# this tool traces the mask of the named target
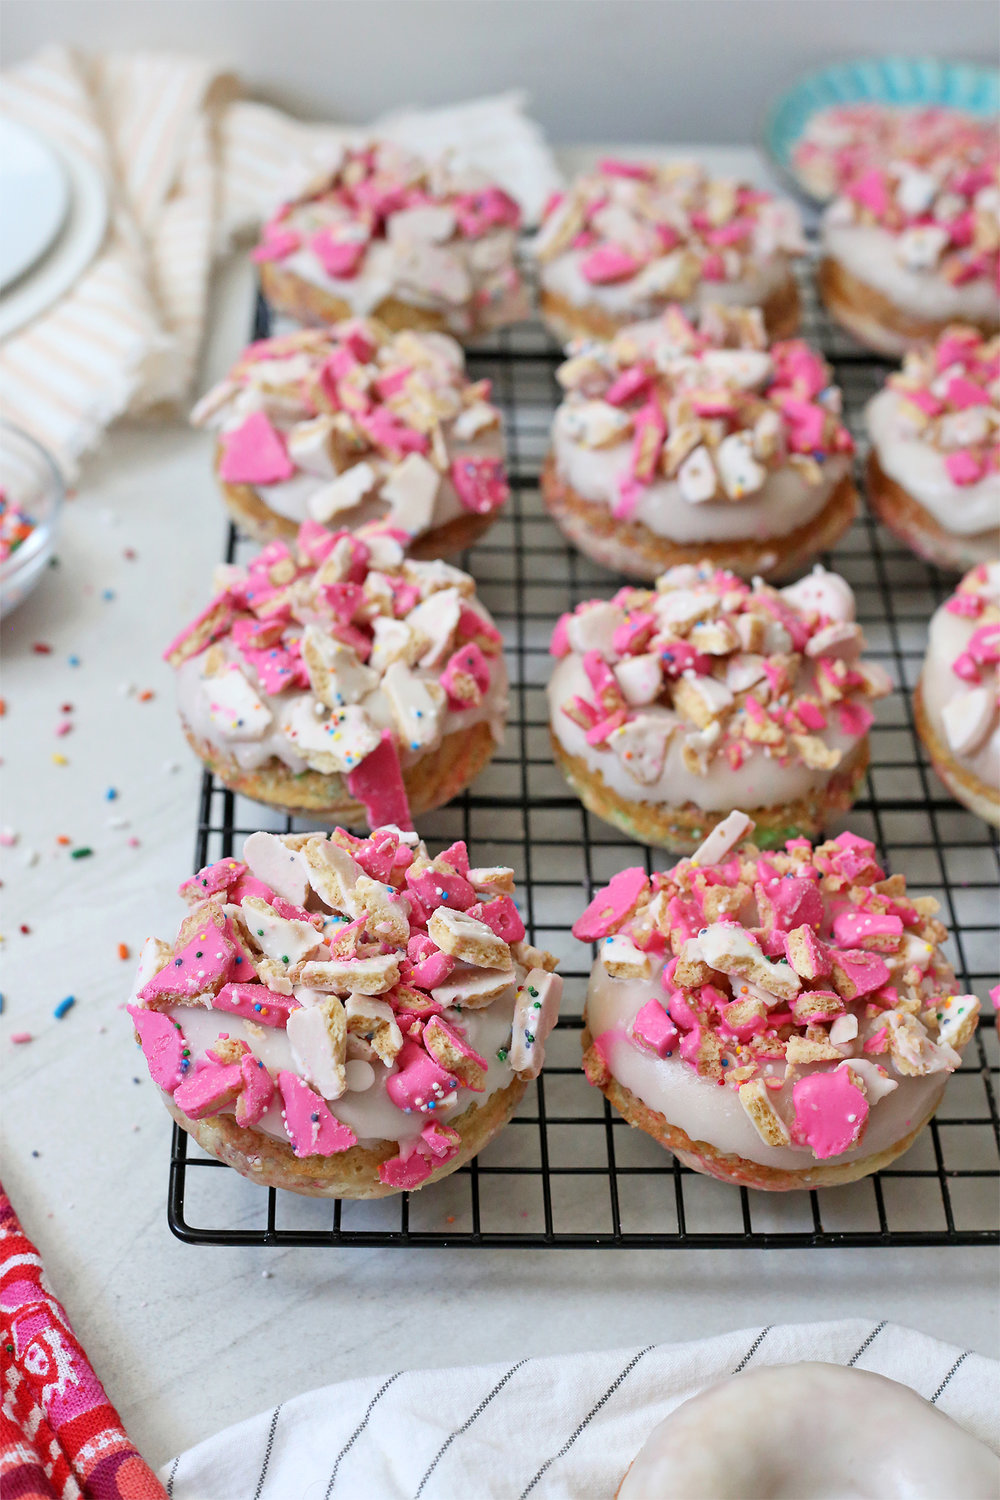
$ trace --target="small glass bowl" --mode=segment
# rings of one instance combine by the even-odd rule
[[[56,463],[45,449],[21,428],[0,419],[0,488],[5,492],[8,503],[25,513],[36,524],[31,533],[5,561],[0,562],[0,615],[8,613],[20,603],[37,583],[51,557],[65,490],[64,482]]]

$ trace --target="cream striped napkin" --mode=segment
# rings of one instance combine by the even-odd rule
[[[236,80],[199,59],[163,53],[84,55],[52,46],[3,76],[0,106],[8,115],[81,153],[102,175],[110,193],[111,211],[105,246],[78,282],[55,306],[0,344],[0,406],[7,418],[31,431],[57,457],[68,474],[116,416],[183,400],[191,386],[205,324],[211,263],[239,234],[252,231],[284,197],[295,195],[346,140],[378,132],[429,154],[450,147],[493,174],[535,216],[558,177],[553,159],[518,94],[399,117],[360,130],[299,122],[268,106],[240,99]]]
[[[748,1329],[690,1343],[517,1361],[511,1364],[400,1373],[336,1384],[290,1400],[215,1436],[166,1465],[159,1475],[172,1500],[418,1500],[529,1500],[609,1500],[650,1431],[676,1406],[716,1380],[751,1367],[819,1360],[874,1371],[909,1385],[995,1451],[1000,1447],[1000,1367],[993,1361],[897,1325],[857,1320]]]

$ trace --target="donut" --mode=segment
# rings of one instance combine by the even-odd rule
[[[858,501],[850,464],[854,444],[840,419],[841,396],[823,359],[800,341],[779,342],[768,348],[759,310],[705,307],[696,328],[676,305],[657,318],[623,330],[606,344],[591,340],[573,345],[556,374],[565,394],[553,421],[551,447],[541,480],[547,509],[568,539],[601,566],[649,581],[673,565],[708,561],[746,576],[790,576],[836,542],[853,521]]]
[[[636,839],[682,853],[694,850],[718,816],[737,805],[752,812],[762,846],[779,848],[789,837],[815,835],[857,796],[869,759],[870,701],[890,692],[891,682],[882,667],[861,658],[865,638],[854,620],[854,595],[844,579],[821,568],[781,592],[757,580],[751,586],[729,573],[684,564],[662,575],[654,591],[624,587],[610,601],[588,600],[558,622],[550,648],[557,661],[548,689],[551,737],[556,764],[588,809]]]
[[[285,203],[263,229],[261,241],[251,255],[258,265],[262,291],[273,311],[307,325],[322,326],[356,315],[379,317],[389,328],[447,332],[467,340],[527,316],[527,295],[515,259],[521,216],[517,202],[480,172],[445,157],[427,161],[387,141],[361,147],[346,149],[338,162],[295,201]]]
[[[947,937],[933,898],[908,895],[904,875],[885,876],[869,841],[847,832],[814,848],[804,839],[791,839],[783,850],[764,855],[744,839],[754,827],[745,814],[735,811],[715,827],[692,857],[648,878],[644,868],[624,869],[596,896],[572,929],[575,937],[598,944],[585,1004],[584,1071],[624,1119],[672,1151],[687,1166],[724,1182],[772,1191],[827,1187],[856,1180],[884,1167],[907,1150],[940,1103],[946,1082],[975,1028],[980,1001],[961,993],[939,945]]]
[[[466,844],[457,841],[432,860],[418,836],[387,825],[361,840],[345,832],[248,836],[241,859],[225,858],[199,871],[179,888],[190,908],[172,945],[150,937],[142,952],[129,1014],[150,1071],[174,1120],[207,1151],[253,1181],[316,1197],[373,1198],[419,1187],[451,1173],[477,1153],[507,1122],[543,1062],[545,1042],[557,1017],[562,985],[552,956],[529,945],[513,896],[513,871],[504,867],[470,868]]]
[[[870,166],[848,181],[823,215],[817,284],[830,314],[863,344],[895,358],[914,345],[936,339],[951,322],[966,322],[991,335],[1000,325],[1000,309],[996,289],[1000,233],[997,173],[1000,151],[995,133],[981,152],[939,156],[920,163],[904,159]]]
[[[753,1369],[716,1383],[676,1408],[653,1430],[619,1487],[615,1500],[844,1500],[941,1500],[948,1495],[970,1500],[993,1500],[1000,1486],[1000,1464],[994,1452],[909,1387],[872,1371],[818,1362]]]
[[[323,329],[307,329],[254,343],[244,351],[224,380],[207,393],[191,413],[194,425],[218,432],[214,472],[229,512],[242,530],[260,541],[294,538],[302,521],[310,519],[350,529],[377,518],[406,535],[413,556],[436,557],[468,547],[488,529],[507,496],[500,411],[488,401],[489,383],[468,381],[461,347],[447,334],[406,331],[395,334],[373,319],[357,318]]]
[[[334,532],[307,520],[293,543],[273,541],[246,567],[223,567],[217,594],[163,653],[175,672],[181,725],[195,753],[229,789],[293,815],[312,815],[365,828],[388,822],[409,826],[411,817],[449,802],[485,767],[502,735],[508,691],[501,636],[475,594],[473,578],[444,562],[409,559],[394,534],[363,526],[358,533]]]
[[[991,825],[1000,827],[1000,722],[998,716],[1000,641],[1000,561],[975,566],[962,580],[953,594],[937,609],[930,623],[928,647],[914,699],[914,717],[918,734],[939,778],[957,800]]]
[[[940,106],[907,108],[868,101],[817,110],[808,120],[791,156],[792,172],[801,186],[813,197],[826,202],[866,170],[899,160],[921,164],[946,158],[980,160],[988,153],[997,135],[994,122]]]
[[[952,324],[935,344],[906,353],[901,373],[891,375],[882,391],[867,405],[866,418],[872,445],[866,473],[869,504],[880,520],[912,550],[927,561],[959,571],[1000,556],[1000,336],[986,342],[977,329]]]
[[[565,194],[553,194],[545,208],[536,243],[541,317],[560,341],[589,336],[610,339],[619,328],[656,315],[671,303],[681,303],[690,315],[709,302],[761,307],[770,337],[789,337],[799,326],[800,304],[790,259],[805,253],[799,211],[791,202],[727,178],[711,178],[700,164],[688,161],[640,162],[606,159],[574,180]]]

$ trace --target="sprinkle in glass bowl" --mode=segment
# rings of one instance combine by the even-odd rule
[[[16,426],[0,419],[0,615],[5,614],[17,606],[37,583],[52,554],[65,488],[61,475],[53,459],[38,442]]]

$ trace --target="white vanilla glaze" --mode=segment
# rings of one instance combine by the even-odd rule
[[[640,1009],[652,998],[665,999],[659,979],[664,961],[655,961],[651,980],[615,979],[608,975],[599,957],[592,968],[586,1003],[586,1019],[594,1043],[614,1077],[647,1106],[663,1115],[668,1123],[682,1128],[692,1141],[702,1141],[719,1150],[771,1168],[797,1170],[807,1174],[816,1161],[809,1145],[770,1146],[762,1140],[735,1091],[698,1074],[678,1053],[662,1059],[634,1045],[626,1032]],[[824,1160],[823,1166],[849,1163],[887,1149],[926,1119],[942,1097],[948,1074],[938,1072],[908,1077],[897,1072],[888,1053],[877,1059],[899,1087],[871,1104],[866,1132],[856,1147]],[[771,1104],[791,1121],[791,1085],[770,1094]],[[857,1039],[839,1046],[843,1058],[865,1057],[861,1046],[867,1034],[864,1025]],[[786,1074],[784,1059],[763,1063],[762,1074],[782,1078]],[[796,1065],[795,1076],[829,1069],[828,1064]]]
[[[753,810],[793,802],[828,782],[830,773],[808,767],[798,756],[784,763],[766,754],[763,746],[749,747],[743,766],[734,769],[724,756],[714,756],[704,777],[688,769],[683,760],[683,734],[674,734],[669,742],[661,776],[653,783],[642,786],[628,773],[622,760],[611,751],[587,744],[585,731],[562,711],[562,705],[577,695],[587,698],[593,694],[580,657],[574,653],[557,663],[548,687],[550,720],[554,734],[568,754],[582,758],[590,770],[599,772],[607,788],[630,800],[679,806],[689,802],[708,812],[727,812],[737,806]],[[829,726],[817,735],[830,748],[843,750],[845,757],[863,737],[844,735],[831,718]],[[642,712],[676,719],[667,709],[653,705]]]
[[[587,280],[580,268],[590,251],[570,249],[539,267],[539,279],[542,289],[564,299],[577,307],[595,306],[616,316],[632,318],[654,317],[672,298],[662,290],[663,259],[653,260],[634,276],[619,282],[596,285]],[[700,281],[691,296],[680,304],[689,316],[712,303],[750,307],[761,305],[790,282],[791,274],[788,258],[782,253],[769,257],[755,257],[745,262],[742,274],[734,281]]]
[[[861,282],[881,293],[906,314],[929,321],[968,321],[994,328],[1000,323],[1000,311],[996,289],[987,276],[974,278],[956,286],[937,270],[921,272],[905,267],[897,257],[898,237],[878,225],[837,223],[837,207],[835,203],[827,210],[822,222],[823,251]]]
[[[329,483],[328,479],[299,470],[290,479],[275,484],[255,486],[256,493],[272,511],[299,524],[308,518],[308,498]],[[462,443],[454,437],[453,423],[443,424],[443,433],[450,458],[473,457],[504,457],[504,445],[501,433],[495,427],[471,442]],[[391,504],[374,494],[352,508],[339,511],[332,520],[332,525],[354,531],[370,521],[388,520],[393,523]],[[438,528],[455,519],[469,516],[470,512],[461,502],[448,474],[441,474],[435,494],[428,530]],[[273,421],[276,428],[287,433],[291,425],[277,418]]]
[[[808,1362],[751,1370],[717,1383],[680,1405],[652,1431],[620,1487],[620,1500],[947,1500],[993,1500],[1000,1490],[1000,1462],[993,1452],[908,1387],[873,1372],[823,1363]]]
[[[312,692],[288,691],[270,696],[260,687],[255,673],[228,637],[216,644],[227,658],[253,679],[256,695],[272,715],[272,724],[261,737],[251,739],[232,737],[210,716],[211,680],[204,677],[205,653],[185,660],[175,673],[179,714],[193,735],[234,760],[242,770],[255,770],[275,756],[295,775],[307,769],[307,763],[280,726],[301,700],[311,708],[320,702]],[[496,743],[502,743],[507,707],[507,675],[503,657],[491,658],[491,682],[478,706],[460,711],[446,707],[441,720],[440,737],[470,728],[481,722],[488,722]],[[381,684],[361,700],[361,706],[378,729],[395,729],[394,719]],[[415,754],[400,742],[396,736],[402,766],[414,763],[427,748]],[[425,683],[439,680],[434,670],[413,667],[413,674]]]
[[[993,529],[997,534],[993,551],[1000,554],[1000,472],[994,471],[971,485],[956,485],[945,468],[945,453],[920,437],[906,421],[900,410],[905,400],[904,394],[886,386],[869,403],[865,411],[868,429],[881,468],[932,514],[935,520],[951,533],[969,537]]]
[[[814,519],[826,505],[836,484],[850,471],[850,459],[845,455],[831,455],[823,461],[820,481],[811,486],[800,472],[787,465],[768,473],[761,490],[734,503],[724,499],[694,504],[685,499],[676,480],[663,478],[642,488],[628,519],[641,522],[655,534],[681,544],[766,539],[783,536]],[[619,501],[621,481],[629,474],[632,440],[601,447],[587,447],[571,434],[572,413],[566,404],[557,409],[552,431],[553,449],[559,474],[583,498],[611,509]]]
[[[431,1114],[415,1111],[408,1115],[394,1104],[386,1092],[386,1080],[399,1070],[395,1061],[387,1068],[377,1057],[372,1060],[374,1079],[368,1089],[349,1091],[326,1103],[332,1114],[354,1132],[361,1147],[372,1147],[386,1140],[402,1143],[418,1139],[429,1121],[447,1121],[461,1114],[472,1103],[483,1104],[493,1093],[511,1083],[514,1075],[508,1061],[498,1059],[497,1052],[509,1044],[514,1007],[514,988],[481,1010],[444,1011],[444,1020],[461,1026],[466,1040],[489,1064],[482,1093],[462,1088]],[[244,1042],[274,1077],[283,1069],[300,1075],[301,1069],[293,1057],[285,1028],[258,1026],[226,1012],[179,1004],[167,1012],[180,1026],[191,1048],[192,1060],[197,1062],[222,1034]],[[280,1094],[254,1127],[269,1136],[286,1143],[289,1137],[282,1121],[282,1106]],[[526,970],[515,965],[516,980],[520,984]]]
[[[315,253],[305,245],[280,261],[279,267],[345,302],[353,315],[371,316],[388,297],[440,314],[451,332],[465,336],[478,325],[498,326],[527,316],[526,294],[519,280],[505,292],[493,286],[488,305],[472,306],[475,289],[498,268],[515,265],[517,239],[514,230],[499,227],[475,240],[450,240],[447,249],[461,267],[462,294],[457,302],[402,275],[402,259],[408,246],[386,239],[370,241],[358,273],[348,279],[330,276]],[[309,234],[331,221],[319,204],[306,203],[293,210],[285,224]]]
[[[928,647],[920,679],[922,701],[933,731],[943,744],[950,747],[942,715],[947,705],[968,695],[976,685],[965,681],[953,671],[953,662],[965,651],[972,636],[983,623],[982,619],[971,619],[951,613],[942,603],[930,622]],[[960,764],[991,787],[1000,791],[1000,722],[995,719],[992,732],[974,753],[956,756]],[[989,691],[996,691],[996,668],[985,667],[982,673],[982,685]],[[993,565],[1000,571],[1000,564]]]

